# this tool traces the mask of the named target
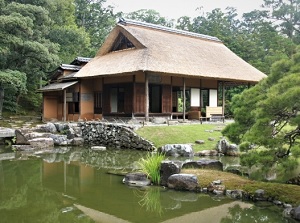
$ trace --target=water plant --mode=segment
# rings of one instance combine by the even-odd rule
[[[149,177],[153,184],[158,185],[159,185],[160,181],[160,166],[161,162],[165,159],[165,157],[162,153],[154,152],[149,152],[145,158],[141,158],[138,162],[140,169]]]

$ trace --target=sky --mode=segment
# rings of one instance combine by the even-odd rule
[[[236,8],[240,16],[245,12],[249,12],[255,9],[261,9],[260,6],[263,2],[263,0],[107,0],[107,3],[115,7],[115,12],[121,11],[125,13],[136,11],[140,9],[153,9],[159,12],[161,16],[166,17],[169,19],[176,19],[182,16],[197,17],[200,13],[200,12],[204,13],[209,12],[216,8],[220,8],[224,11],[225,8],[229,6]],[[202,7],[201,11],[195,9],[200,7]]]

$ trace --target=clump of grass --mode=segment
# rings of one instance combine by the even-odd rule
[[[160,181],[160,166],[161,162],[165,159],[165,156],[163,154],[155,152],[151,153],[148,153],[146,157],[145,158],[141,158],[138,162],[138,164],[142,171],[143,172],[150,178],[153,184],[158,185],[159,185]]]

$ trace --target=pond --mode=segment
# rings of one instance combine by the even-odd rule
[[[170,222],[174,223],[181,222],[189,223],[210,222],[218,223],[241,222],[262,222],[266,223],[295,222],[282,217],[282,210],[274,206],[256,206],[252,204],[221,197],[207,195],[202,193],[182,192],[160,187],[134,188],[126,186],[122,182],[123,176],[110,173],[115,170],[120,171],[136,168],[136,161],[140,158],[146,156],[145,152],[125,150],[110,150],[98,152],[89,149],[57,148],[55,152],[49,153],[32,152],[2,153],[0,157],[0,223],[64,222],[63,223],[74,222],[141,223]]]

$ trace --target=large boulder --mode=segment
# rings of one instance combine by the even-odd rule
[[[299,221],[300,221],[300,206],[297,207],[292,209],[290,213],[291,213],[291,217]]]
[[[130,173],[126,174],[123,180],[123,183],[129,186],[133,186],[140,187],[147,186],[151,184],[151,182],[147,177],[147,175],[143,173],[138,172],[136,173]]]
[[[29,132],[27,133],[23,136],[27,137],[25,138],[29,140],[37,138],[49,138],[52,134],[48,132],[47,133],[39,132]]]
[[[31,146],[37,149],[42,149],[53,148],[54,146],[54,142],[52,138],[36,138],[34,139],[28,140]]]
[[[199,159],[201,160],[191,161],[187,161],[183,163],[182,168],[198,168],[209,169],[213,169],[223,171],[223,165],[219,160],[207,159]]]
[[[167,186],[168,179],[171,175],[180,173],[182,164],[182,162],[178,161],[171,161],[165,160],[167,161],[162,161],[160,167],[160,176],[161,176],[160,180],[160,184],[163,186]]]
[[[15,130],[16,140],[16,144],[19,145],[28,145],[30,144],[27,139],[21,132],[20,130]]]
[[[178,190],[198,191],[200,190],[200,189],[198,181],[197,176],[193,174],[172,174],[168,179],[168,184],[167,182],[168,188]]]
[[[295,177],[288,180],[287,183],[290,184],[300,185],[300,173],[299,175]]]
[[[159,151],[167,156],[171,156],[176,157],[180,156],[187,157],[192,157],[193,155],[193,150],[191,146],[192,145],[186,144],[169,144],[162,146],[159,150]]]
[[[217,153],[221,153],[228,156],[238,156],[239,154],[239,150],[237,145],[235,144],[231,144],[224,138],[220,140],[219,139],[218,145],[217,143],[216,150],[219,152]]]
[[[71,144],[70,139],[69,141],[66,135],[51,134],[50,137],[51,138],[53,139],[54,145],[59,146],[66,146],[70,144]]]
[[[40,132],[44,132],[57,133],[57,131],[56,127],[54,123],[48,122],[50,123],[47,123],[42,125],[38,125],[35,127],[35,131]]]
[[[79,137],[74,138],[72,141],[71,139],[71,144],[74,146],[80,146],[84,145],[84,141],[83,138]]]

